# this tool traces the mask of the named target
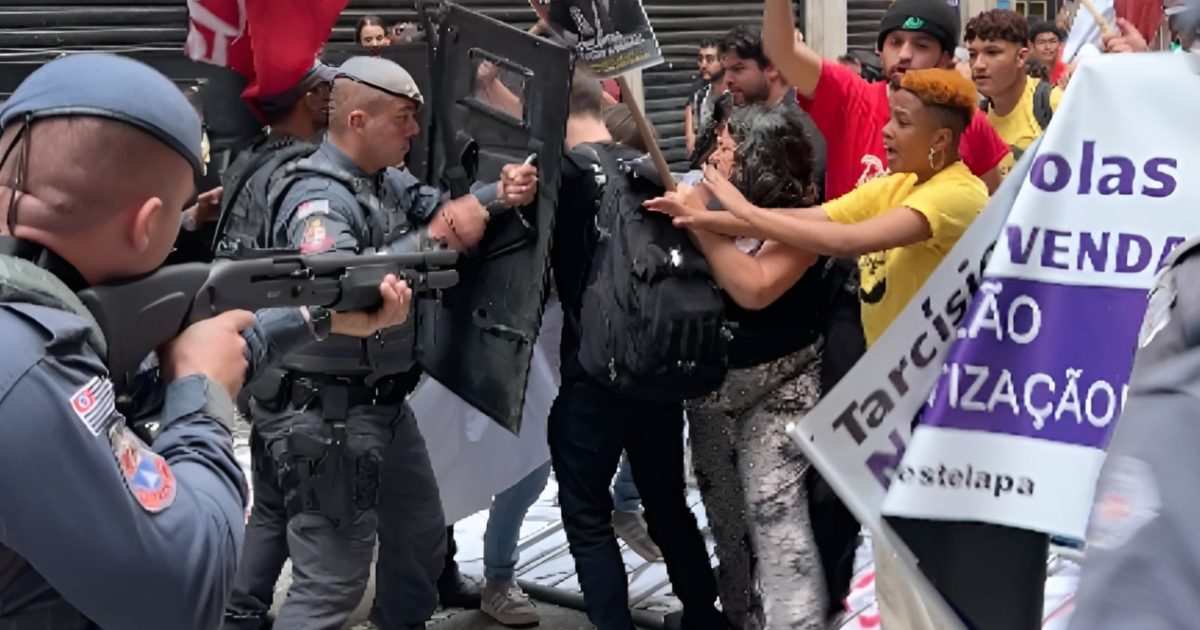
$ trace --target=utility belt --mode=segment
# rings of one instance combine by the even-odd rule
[[[361,378],[288,372],[281,391],[295,410],[320,410],[319,418],[308,414],[299,415],[285,436],[272,447],[272,455],[279,467],[280,483],[289,517],[306,512],[323,514],[338,530],[354,522],[360,514],[378,506],[382,455],[391,440],[393,427],[363,418],[348,426],[349,409],[364,405],[401,405],[418,382],[419,372],[415,370],[408,373],[385,378],[371,385],[364,383]]]
[[[283,390],[291,405],[297,409],[319,409],[327,421],[345,421],[351,407],[366,405],[397,405],[403,403],[419,382],[420,371],[415,369],[405,373],[383,378],[371,385],[365,383],[363,377],[329,375],[288,372],[285,377]]]

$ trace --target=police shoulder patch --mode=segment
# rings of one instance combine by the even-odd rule
[[[107,377],[94,377],[71,395],[69,402],[72,409],[76,416],[84,425],[93,436],[98,436],[120,418],[115,406],[115,396],[112,383]]]
[[[318,253],[332,249],[334,245],[334,240],[328,233],[326,226],[326,219],[321,216],[309,216],[305,223],[299,247],[301,252],[305,254]]]
[[[118,468],[127,488],[138,504],[146,511],[152,513],[158,513],[173,505],[177,490],[177,483],[169,466],[163,457],[152,450],[123,423],[118,423],[109,431],[109,437]]]

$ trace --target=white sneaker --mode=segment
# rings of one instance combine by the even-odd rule
[[[520,628],[537,626],[540,622],[540,617],[535,607],[528,597],[515,582],[510,580],[502,582],[486,581],[483,589],[481,610],[504,626]]]

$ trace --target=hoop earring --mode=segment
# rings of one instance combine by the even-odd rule
[[[935,170],[940,170],[944,164],[945,159],[944,152],[942,155],[940,160],[935,164],[935,158],[940,152],[931,147],[929,153],[928,157],[929,163],[931,168]]]

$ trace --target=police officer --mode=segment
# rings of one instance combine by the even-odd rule
[[[251,103],[265,125],[262,134],[242,151],[222,176],[222,190],[219,207],[219,220],[214,239],[214,256],[237,258],[243,250],[265,248],[269,239],[269,214],[266,210],[271,177],[283,164],[316,151],[329,117],[330,93],[336,69],[316,61],[292,88],[280,94],[253,99]]]
[[[328,119],[331,87],[336,70],[317,61],[292,88],[280,94],[256,99],[251,103],[266,125],[261,136],[242,152],[222,176],[222,194],[219,201],[220,213],[214,240],[214,255],[219,258],[239,258],[249,250],[265,248],[269,243],[270,221],[267,198],[272,178],[283,164],[315,152]],[[227,608],[224,628],[254,630],[270,626],[269,613],[277,580],[288,556],[286,508],[274,461],[266,449],[261,427],[274,426],[277,433],[287,428],[282,425],[270,425],[270,419],[282,412],[281,377],[276,370],[269,370],[247,386],[243,409],[250,418],[261,417],[263,422],[253,422],[250,437],[252,478],[254,503],[247,526],[245,546]],[[273,440],[280,436],[274,434],[267,437]]]
[[[83,288],[152,272],[165,258],[178,232],[182,208],[201,169],[199,119],[182,94],[168,79],[141,63],[117,56],[80,54],[59,59],[30,74],[0,111],[0,330],[5,346],[0,362],[0,588],[0,628],[208,628],[217,625],[243,537],[244,483],[227,426],[233,415],[232,401],[246,373],[278,359],[279,354],[312,340],[314,325],[302,309],[270,309],[256,316],[237,310],[192,326],[158,352],[158,362],[165,386],[163,406],[153,425],[132,426],[115,408],[113,385],[100,358],[108,340],[74,293]],[[330,316],[325,326],[362,337],[406,319],[408,289],[391,277],[381,287],[386,306],[376,312]]]
[[[359,341],[332,336],[285,359],[290,432],[267,445],[280,468],[289,517],[288,543],[293,565],[292,587],[275,623],[284,628],[341,628],[361,598],[367,583],[377,529],[380,543],[374,616],[384,630],[422,627],[439,603],[435,582],[443,566],[447,538],[440,498],[424,441],[405,399],[417,382],[413,326],[385,330],[374,339]],[[334,84],[332,112],[327,137],[313,157],[289,164],[273,187],[269,203],[275,215],[272,247],[293,247],[310,254],[321,252],[415,251],[446,246],[465,252],[479,243],[487,224],[488,207],[530,204],[536,193],[536,168],[514,164],[506,166],[497,185],[475,186],[472,194],[451,200],[394,166],[401,163],[419,129],[415,117],[424,100],[410,74],[395,63],[381,58],[355,57],[342,64]]]
[[[1084,630],[1111,628],[1151,630],[1195,627],[1200,610],[1200,602],[1195,595],[1200,585],[1200,536],[1196,521],[1197,488],[1200,466],[1194,450],[1200,442],[1200,416],[1196,412],[1200,388],[1200,239],[1194,239],[1177,246],[1150,295],[1129,386],[1129,395],[1110,444],[1097,489],[1080,585],[1070,628]]]

